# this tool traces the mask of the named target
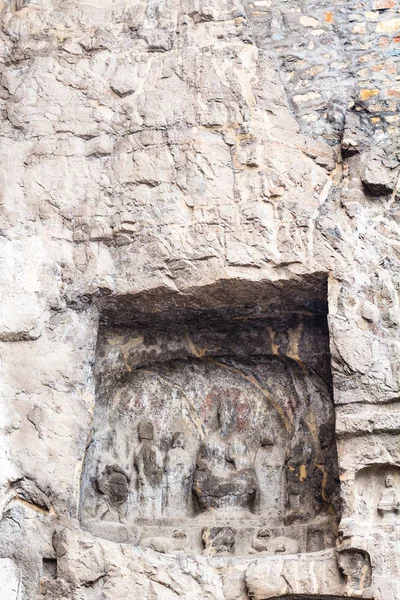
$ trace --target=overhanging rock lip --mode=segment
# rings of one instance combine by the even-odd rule
[[[172,289],[166,286],[156,287],[149,291],[142,291],[130,294],[110,295],[99,298],[97,302],[99,309],[101,322],[108,325],[126,327],[149,322],[164,324],[171,321],[175,323],[192,318],[218,318],[223,317],[231,319],[238,318],[275,317],[286,313],[321,316],[328,314],[327,290],[328,286],[328,274],[324,272],[315,272],[287,279],[254,281],[243,278],[221,279],[210,284],[189,287],[183,290]]]

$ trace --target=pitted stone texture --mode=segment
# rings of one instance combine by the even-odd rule
[[[3,557],[0,561],[0,592],[2,597],[8,600],[22,600],[23,596],[23,588],[20,571],[12,560]]]
[[[206,559],[184,556],[177,560],[170,556],[164,556],[152,550],[133,548],[129,545],[117,544],[103,540],[96,540],[87,534],[61,529],[54,535],[54,544],[58,561],[58,576],[68,582],[75,595],[83,600],[88,600],[97,595],[107,600],[121,597],[138,596],[160,600],[172,599],[178,596],[187,599],[224,600],[221,580],[212,567],[208,565]]]
[[[327,582],[331,596],[341,596],[344,590],[343,581],[337,565],[337,561],[333,551],[314,553],[309,555],[281,557],[277,560],[265,558],[249,566],[246,572],[246,584],[250,597],[261,600],[294,594],[304,594],[314,596],[325,595]]]
[[[170,2],[22,0],[0,2],[1,118],[1,314],[0,335],[2,356],[0,461],[2,525],[12,532],[1,539],[1,556],[14,559],[24,578],[25,600],[37,594],[41,573],[37,558],[51,557],[54,519],[65,519],[67,527],[75,527],[85,449],[90,443],[95,394],[93,372],[97,334],[96,302],[105,303],[114,295],[150,303],[157,315],[157,295],[172,292],[172,304],[199,289],[202,304],[218,303],[225,294],[239,303],[245,286],[291,282],[294,290],[300,277],[319,271],[329,277],[329,319],[334,401],[338,404],[338,449],[343,507],[351,519],[356,472],[372,465],[399,465],[399,318],[398,192],[371,197],[363,188],[360,157],[376,145],[385,150],[382,165],[396,180],[398,130],[396,69],[399,21],[393,6],[352,2],[254,2],[244,7],[240,1]],[[370,553],[375,599],[398,599],[398,541],[395,532],[362,530],[363,543],[349,530],[350,543]],[[216,598],[247,598],[242,562],[230,578],[228,565],[222,565],[224,588],[210,575]],[[45,514],[15,498],[15,483],[27,477],[47,496],[51,508]],[[169,582],[144,584],[147,594],[172,595]],[[116,568],[113,574],[114,598],[129,594]],[[71,552],[78,564],[86,546],[71,541]],[[185,571],[185,559],[169,559],[179,578]],[[196,588],[185,579],[188,589],[204,598],[204,587]],[[126,571],[139,572],[136,553]],[[41,588],[54,596],[56,584],[52,581]],[[78,583],[89,599],[93,590]],[[15,515],[15,503],[25,511]],[[340,143],[344,159],[334,147]],[[59,596],[67,590],[61,581]],[[262,28],[267,43],[258,37]]]

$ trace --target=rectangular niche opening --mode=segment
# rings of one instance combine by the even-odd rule
[[[44,557],[42,560],[42,574],[44,577],[53,578],[53,579],[57,578],[57,560],[54,558],[48,558]]]
[[[182,294],[160,289],[134,296],[114,297],[103,301],[96,356],[96,400],[91,441],[86,454],[82,482],[80,516],[83,525],[95,535],[117,541],[134,543],[165,552],[187,551],[212,555],[229,552],[236,555],[315,552],[334,546],[340,514],[340,498],[330,368],[329,339],[327,320],[327,278],[322,273],[287,281],[265,282],[226,280]]]

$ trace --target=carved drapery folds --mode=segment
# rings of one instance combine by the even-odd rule
[[[186,549],[212,556],[218,554],[287,554],[321,550],[334,545],[340,509],[333,406],[330,390],[328,341],[325,315],[256,316],[186,313],[184,318],[165,315],[140,318],[135,328],[105,324],[101,330],[98,347],[96,408],[91,444],[87,452],[82,488],[81,519],[91,531],[104,537],[129,541],[174,552]],[[380,501],[381,512],[395,506],[389,482],[385,498]]]
[[[188,509],[194,466],[192,463],[190,455],[184,448],[185,442],[184,433],[175,431],[172,437],[171,447],[166,456],[165,461],[165,511],[168,516],[173,516],[177,517],[188,514]]]

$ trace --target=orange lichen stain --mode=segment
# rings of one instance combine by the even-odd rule
[[[376,55],[369,53],[371,54],[366,54],[358,58],[358,62],[363,63],[364,63],[368,62],[372,60],[376,60]]]
[[[372,66],[372,71],[377,72],[375,71],[380,71],[382,70],[384,66],[382,62],[381,64],[379,64]]]
[[[370,575],[370,573],[369,569],[370,569],[369,565],[366,564],[362,566],[361,573],[360,584],[359,589],[362,590],[366,587],[367,583],[366,584],[367,579]]]
[[[396,63],[390,62],[385,64],[385,71],[391,74],[395,74],[397,72],[397,68]]]
[[[206,352],[208,348],[197,348],[192,341],[189,335],[186,336],[186,337],[190,350],[195,357],[200,359],[204,357]]]
[[[390,42],[389,38],[385,37],[381,37],[378,42],[380,47],[387,47],[390,43]]]
[[[28,508],[29,508],[38,512],[46,515],[55,514],[53,509],[48,510],[44,509],[33,503],[27,501],[23,499],[16,495],[15,500],[17,501]]]
[[[315,466],[322,472],[321,493],[322,497],[325,502],[329,502],[329,499],[326,493],[326,487],[328,480],[328,474],[324,466],[320,464],[316,464]]]
[[[332,12],[327,12],[325,15],[325,21],[328,23],[333,23],[334,19],[333,14]]]
[[[128,362],[130,353],[130,351],[135,349],[142,344],[144,340],[143,335],[138,337],[129,339],[125,344],[121,344],[120,349],[120,353],[122,354],[125,366],[127,371],[131,373],[132,369]]]
[[[303,370],[303,371],[307,371],[307,369],[299,355],[299,345],[301,341],[301,337],[303,332],[303,323],[300,323],[297,327],[289,330],[289,348],[286,354],[287,357],[295,361]]]
[[[299,478],[301,482],[302,482],[306,481],[307,477],[307,473],[306,466],[303,464],[301,464],[300,467],[300,471]]]
[[[371,120],[372,123],[379,123],[381,121],[380,117],[372,117]]]
[[[374,0],[373,5],[373,10],[375,11],[389,9],[394,8],[396,4],[396,0]]]
[[[272,328],[268,327],[267,330],[271,340],[271,350],[273,355],[278,356],[279,356],[279,351],[280,345],[276,344],[274,341],[276,333]]]
[[[379,94],[379,90],[377,89],[364,89],[360,90],[360,99],[364,101],[369,99]]]
[[[393,42],[398,43],[400,43],[400,37],[395,37],[394,39],[393,37]]]

